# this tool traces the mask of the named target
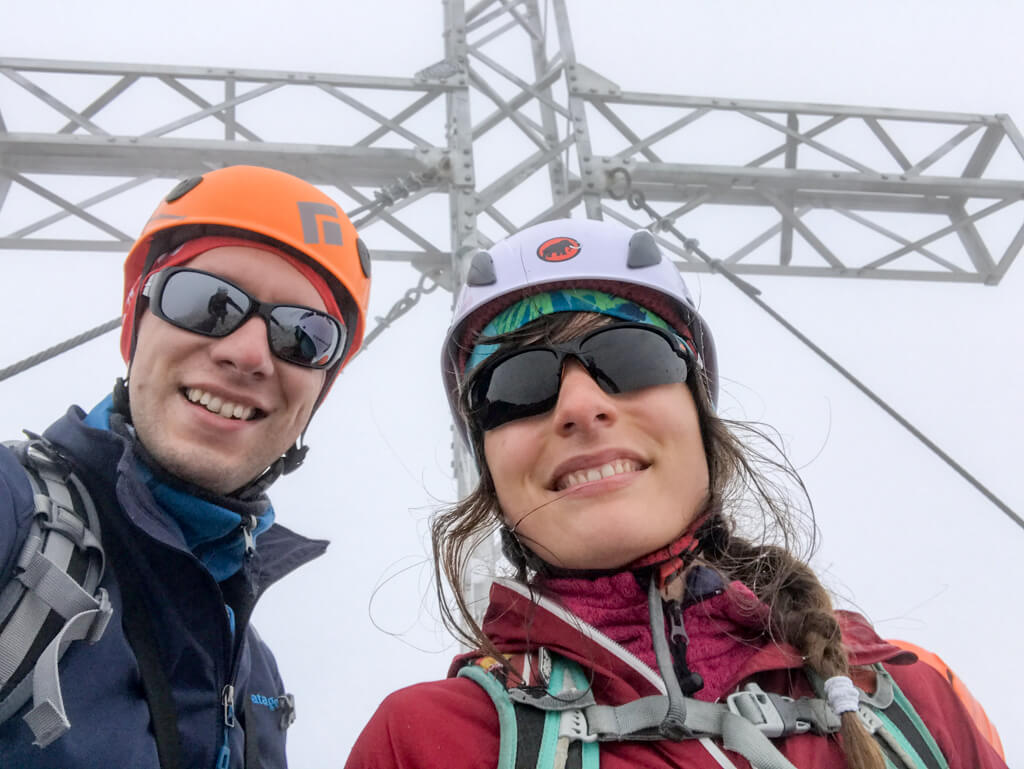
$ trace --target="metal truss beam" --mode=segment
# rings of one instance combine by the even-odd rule
[[[115,200],[156,179],[174,179],[230,164],[252,164],[278,168],[342,191],[354,203],[349,210],[371,214],[421,251],[392,250],[418,266],[436,270],[437,255],[450,252],[444,238],[428,238],[394,217],[394,211],[425,198],[425,192],[448,194],[450,155],[444,136],[444,101],[461,82],[444,74],[397,78],[214,68],[0,59],[0,81],[9,85],[0,95],[4,102],[28,98],[15,109],[3,104],[14,125],[0,122],[0,214],[11,211],[12,189],[20,193],[18,209],[34,213],[0,230],[0,249],[95,251],[122,250],[131,238],[95,210],[99,204]],[[295,142],[281,126],[281,111],[300,102],[306,106],[283,124],[324,126],[317,141]],[[70,219],[86,225],[83,234],[72,237],[52,237],[50,227]],[[129,129],[123,125],[125,112],[142,120]],[[46,132],[38,126],[52,124],[57,116],[58,126]],[[67,184],[70,177],[90,184]]]
[[[120,250],[130,236],[96,211],[154,179],[176,178],[234,162],[279,167],[343,192],[366,228],[391,234],[410,246],[390,249],[455,287],[468,255],[518,227],[576,211],[658,230],[670,223],[702,241],[737,273],[997,283],[1024,244],[1024,140],[1008,116],[702,97],[627,91],[577,60],[565,2],[530,0],[451,0],[445,4],[445,58],[409,78],[203,67],[0,59],[0,82],[32,105],[33,119],[6,105],[0,135],[0,213],[31,197],[44,212],[0,230],[0,249]],[[447,234],[427,233],[410,222],[433,195],[446,195],[451,219]],[[291,125],[327,125],[323,140],[296,142],[280,129],[280,99],[289,99]],[[98,191],[65,190],[55,180],[78,176],[118,179]],[[724,209],[742,239],[728,242],[705,217]],[[662,239],[684,271],[708,269],[682,246]],[[55,236],[49,228],[70,218],[88,226],[81,239]],[[657,221],[641,216],[627,205],[640,198],[657,211]],[[146,116],[153,116],[127,128],[123,115]],[[151,110],[156,95],[167,109]],[[132,99],[151,108],[132,110]]]
[[[437,167],[446,153],[442,148],[425,148],[421,150],[287,144],[190,139],[154,139],[9,133],[0,135],[0,156],[3,160],[2,174],[45,174],[127,177],[151,176],[169,178],[230,164],[249,164],[275,167],[304,177],[317,184],[332,184],[342,180],[357,186],[382,186],[400,176]]]
[[[670,205],[660,216],[701,236],[700,213],[723,206],[735,211],[772,212],[776,220],[718,254],[738,272],[997,283],[1015,258],[1024,237],[1014,224],[1008,241],[994,248],[986,243],[977,224],[1011,207],[1021,220],[1024,166],[996,175],[991,167],[1001,147],[1008,147],[1013,161],[1024,158],[1020,133],[1006,116],[712,98],[625,91],[576,60],[564,1],[553,0],[551,18],[544,18],[537,1],[484,2],[467,9],[459,1],[446,4],[446,58],[409,79],[256,70],[1,59],[0,74],[66,121],[54,132],[0,131],[0,176],[5,186],[29,191],[58,209],[0,235],[0,248],[121,249],[129,236],[88,209],[155,178],[174,178],[227,164],[246,163],[277,167],[344,191],[361,209],[373,209],[377,228],[393,230],[423,252],[403,251],[422,268],[438,253],[453,254],[442,281],[451,288],[468,253],[519,227],[583,207],[586,216],[602,217],[617,209],[613,198],[639,194],[652,205]],[[303,144],[274,140],[243,111],[287,89],[320,93],[370,127],[347,143]],[[452,222],[447,246],[421,236],[393,212],[386,215],[372,192],[404,179],[430,177],[430,193],[447,194]],[[104,122],[104,112],[146,83],[179,97],[182,114],[130,134]],[[47,186],[48,175],[114,177],[131,180],[77,200]],[[31,79],[37,77],[83,77],[100,91],[79,109]],[[728,134],[725,119],[741,125],[749,156],[718,164],[701,163],[700,139],[714,141],[707,155],[719,155]],[[829,242],[830,221],[840,219],[890,245],[874,252]],[[114,240],[46,238],[49,226],[72,216]],[[443,96],[445,135],[426,136],[411,127],[412,121]],[[931,233],[906,239],[886,216],[930,217]],[[383,92],[407,96],[407,104],[390,116],[371,103],[370,95]],[[541,178],[547,179],[532,211],[523,207],[516,192]],[[927,143],[906,138],[906,127],[933,129]],[[655,227],[619,205],[618,216],[634,226]],[[684,271],[707,269],[682,249],[679,264]],[[514,35],[524,56],[501,58]],[[488,141],[502,145],[502,156],[479,156]],[[218,138],[182,136],[199,126],[213,134]]]

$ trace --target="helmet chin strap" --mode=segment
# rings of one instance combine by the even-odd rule
[[[304,432],[297,442],[287,450],[283,456],[278,459],[259,476],[242,487],[228,495],[245,500],[250,500],[264,493],[272,483],[282,476],[293,472],[301,466],[309,449],[308,445],[303,444]]]
[[[128,373],[123,377],[116,377],[113,393],[113,411],[120,414],[131,424],[131,419],[128,384]]]
[[[279,477],[293,472],[301,466],[310,447],[303,443],[304,431],[298,441],[293,445],[261,474],[256,478],[228,495],[244,500],[251,500],[264,493]]]
[[[304,443],[304,432],[295,445],[291,446],[282,457],[283,466],[282,473],[286,475],[296,470],[302,465],[309,450],[309,446]]]

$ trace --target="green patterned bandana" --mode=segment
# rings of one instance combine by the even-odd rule
[[[607,315],[631,322],[644,323],[678,335],[676,331],[661,317],[633,301],[593,289],[567,289],[541,293],[527,297],[505,309],[491,320],[481,332],[482,337],[492,337],[511,332],[542,316],[563,312],[589,312]],[[499,348],[499,344],[477,344],[469,356],[464,372],[471,371]]]

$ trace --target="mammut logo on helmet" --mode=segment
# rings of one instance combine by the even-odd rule
[[[303,239],[306,244],[320,244],[343,245],[338,210],[333,206],[322,203],[309,201],[299,201],[298,205],[303,235]]]
[[[558,262],[567,260],[573,258],[580,252],[581,248],[580,244],[577,240],[567,237],[557,237],[548,240],[541,244],[537,250],[537,254],[540,259],[549,262]]]

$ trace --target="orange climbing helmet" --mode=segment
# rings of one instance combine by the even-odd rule
[[[230,166],[181,181],[162,201],[144,227],[125,261],[121,355],[130,363],[136,338],[137,304],[144,278],[151,272],[158,259],[188,241],[210,235],[231,235],[269,244],[310,265],[325,280],[336,301],[348,331],[345,351],[338,357],[338,365],[328,375],[327,386],[343,365],[358,351],[364,334],[370,283],[370,254],[340,206],[317,187],[292,175],[274,169],[251,166]]]

